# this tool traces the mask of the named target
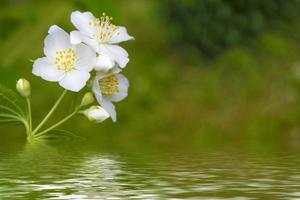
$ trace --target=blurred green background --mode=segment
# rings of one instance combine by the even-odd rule
[[[182,149],[197,148],[201,146],[216,147],[233,144],[248,148],[256,146],[266,149],[275,149],[284,146],[296,148],[300,145],[300,24],[300,1],[296,0],[255,0],[251,1],[241,0],[122,0],[62,0],[58,1],[2,0],[0,4],[0,83],[14,89],[17,78],[23,77],[31,81],[33,93],[32,99],[35,124],[44,116],[63,90],[57,84],[45,81],[31,74],[32,64],[29,60],[43,56],[43,40],[50,26],[56,24],[68,31],[74,30],[70,21],[70,15],[73,10],[90,11],[97,15],[104,12],[113,17],[115,25],[124,25],[136,40],[121,44],[129,53],[131,61],[123,72],[131,82],[128,98],[117,104],[118,122],[113,124],[110,119],[101,124],[94,124],[80,116],[64,125],[65,128],[87,138],[93,145],[122,146],[136,151],[137,147],[155,147],[163,149],[173,148]],[[7,144],[24,142],[25,136],[21,127],[0,125],[1,141],[11,141]],[[53,120],[57,120],[67,114],[74,94],[70,93]]]

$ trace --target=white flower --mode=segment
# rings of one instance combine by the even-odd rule
[[[99,123],[105,120],[110,116],[108,112],[101,107],[99,106],[91,106],[90,108],[83,111],[81,112],[91,121],[96,121],[94,122]]]
[[[88,12],[82,12],[76,11],[71,14],[71,21],[73,24],[79,31],[72,31],[70,35],[72,44],[77,44],[83,42],[88,45],[92,47],[98,54],[95,70],[100,71],[98,70],[105,71],[112,69],[116,62],[122,69],[126,66],[129,61],[128,54],[125,49],[115,44],[133,39],[133,37],[128,35],[127,31],[125,27],[117,26],[110,23],[112,19],[104,14],[100,18],[95,18],[92,13]]]
[[[110,115],[110,116],[115,123],[116,119],[116,113],[115,108],[112,102],[117,102],[123,100],[126,96],[127,98],[129,83],[126,77],[118,72],[122,71],[118,68],[114,68],[107,73],[104,73],[98,72],[94,80],[93,85],[93,89],[92,89],[98,102]]]
[[[34,62],[33,69],[32,73],[36,75],[41,77],[46,80],[55,82],[59,82],[60,86],[68,90],[76,92],[80,91],[86,84],[87,81],[90,77],[90,72],[95,65],[96,61],[96,53],[88,46],[84,44],[80,44],[76,45],[71,44],[69,34],[56,25],[54,25],[49,28],[48,34],[44,41],[44,54],[47,56],[38,59]]]

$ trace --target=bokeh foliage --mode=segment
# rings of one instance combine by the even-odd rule
[[[202,1],[196,0],[167,0],[165,3],[165,8],[167,11],[168,22],[172,24],[174,33],[174,41],[180,40],[179,44],[187,44],[194,45],[200,49],[205,55],[214,55],[229,47],[242,43],[254,37],[256,37],[264,31],[276,28],[282,23],[284,23],[293,19],[299,17],[300,1],[296,0],[292,0],[288,1],[284,0],[254,0],[250,1],[244,0],[206,0]]]
[[[116,24],[127,26],[129,33],[135,36],[136,40],[121,45],[128,50],[131,60],[124,73],[130,81],[129,97],[125,101],[117,103],[118,121],[115,125],[109,120],[101,124],[92,124],[82,117],[78,117],[63,127],[89,139],[97,145],[101,144],[111,146],[144,146],[156,143],[159,148],[186,147],[212,145],[230,144],[237,141],[243,141],[244,146],[262,144],[265,149],[269,144],[272,149],[275,141],[283,141],[288,146],[299,146],[300,131],[300,80],[299,74],[300,36],[299,15],[291,17],[297,8],[292,1],[279,1],[282,5],[284,20],[280,20],[274,1],[229,1],[237,4],[231,16],[222,10],[225,1],[216,0],[198,1],[171,1],[182,6],[171,22],[163,15],[173,7],[165,8],[166,1],[132,0],[99,0],[48,1],[8,0],[0,6],[0,82],[14,89],[15,81],[21,76],[32,82],[35,123],[42,118],[62,91],[57,84],[45,81],[31,74],[32,63],[28,60],[42,56],[43,40],[50,25],[56,24],[68,31],[74,30],[68,19],[72,10],[90,10],[97,14],[104,12],[114,16]],[[1,140],[22,137],[22,129],[12,126],[0,126]],[[68,110],[74,94],[70,93],[65,103],[53,120],[62,118]],[[195,11],[186,13],[185,8],[194,2],[198,5],[212,6],[212,10],[202,7],[201,14]],[[206,56],[213,52],[219,52],[218,56],[208,61]],[[254,7],[244,5],[261,5],[265,11]],[[192,26],[199,31],[199,35],[189,30]],[[187,19],[190,27],[180,26]],[[226,30],[235,32],[234,37],[227,34]],[[207,39],[205,48],[201,46],[204,39]],[[196,47],[193,46],[195,39],[199,42]],[[179,42],[174,48],[174,39]],[[216,7],[222,14],[214,12]],[[216,33],[215,29],[221,29],[221,33]],[[190,33],[183,40],[183,34]],[[199,43],[203,54],[199,53]],[[188,15],[196,13],[197,17]],[[197,22],[200,26],[191,25]],[[258,14],[252,16],[253,12]]]

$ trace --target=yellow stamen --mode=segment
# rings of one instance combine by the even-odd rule
[[[91,26],[96,29],[96,31],[93,35],[93,37],[97,39],[98,43],[101,44],[112,38],[115,33],[116,29],[117,31],[117,26],[114,25],[110,22],[114,19],[113,18],[108,16],[104,13],[101,14],[103,15],[99,18],[97,18],[93,21],[91,21],[89,22],[89,26]]]
[[[117,76],[116,75],[112,75],[107,77],[106,77],[100,80],[99,81],[100,88],[102,93],[106,95],[110,95],[115,96],[119,91],[120,93],[119,84],[119,80]]]
[[[72,70],[74,68],[74,64],[76,57],[75,51],[72,49],[68,49],[66,50],[56,51],[56,55],[55,62],[56,65],[58,70],[63,70],[67,72]]]

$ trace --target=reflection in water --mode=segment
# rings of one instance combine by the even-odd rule
[[[137,155],[133,156],[104,154],[98,153],[84,152],[70,148],[55,148],[50,146],[28,145],[20,153],[0,154],[0,199],[125,199],[163,199],[167,198],[178,199],[245,199],[266,198],[295,199],[300,198],[300,165],[298,156],[282,156],[268,160],[247,156],[217,154],[169,155]]]

